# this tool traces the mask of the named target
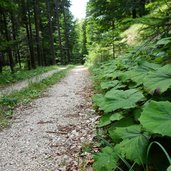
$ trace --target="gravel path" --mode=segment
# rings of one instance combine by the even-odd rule
[[[91,83],[89,79],[89,74],[86,68],[80,66],[70,71],[70,73],[60,82],[48,89],[41,98],[35,100],[28,106],[21,106],[16,109],[14,118],[12,121],[11,127],[0,132],[0,171],[68,171],[81,170],[79,156],[81,146],[90,143],[93,136],[93,125],[97,118],[93,113],[94,112],[91,108]]]
[[[48,77],[53,75],[53,74],[62,70],[67,69],[65,68],[61,68],[53,70],[52,70],[42,74],[38,75],[26,80],[18,82],[8,86],[1,88],[0,89],[0,96],[4,94],[6,95],[9,94],[14,91],[18,91],[26,87],[31,83],[34,83],[39,82],[44,79]]]

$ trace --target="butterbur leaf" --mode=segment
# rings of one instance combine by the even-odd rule
[[[131,160],[138,164],[143,164],[145,161],[146,156],[146,152],[148,144],[149,136],[147,132],[142,132],[141,127],[140,125],[132,125],[132,126],[121,128],[117,128],[115,129],[115,133],[118,137],[119,135],[121,139],[123,139],[120,143],[115,146],[115,148],[116,152],[120,154],[125,156],[127,160],[128,159]]]
[[[144,99],[144,98],[143,94],[139,91],[135,89],[130,89],[125,91],[121,90],[110,89],[112,90],[108,91],[105,95],[105,98],[111,103],[110,108],[107,108],[107,107],[104,102],[104,106],[102,106],[102,109],[106,109],[104,110],[109,112],[112,111],[119,109],[127,109],[136,107],[136,103],[139,101],[145,100]]]
[[[167,171],[171,171],[171,167],[170,165],[167,169]]]
[[[103,148],[101,153],[99,153],[96,155],[94,157],[95,163],[94,161],[93,167],[95,171],[111,171],[116,168],[117,163],[118,159],[118,158],[114,151],[111,147],[106,147],[104,148]]]
[[[160,134],[164,136],[170,136],[171,138],[171,102],[166,101],[162,102],[151,101],[151,102],[146,105],[145,106],[142,113],[140,118],[139,120],[145,129],[149,131],[149,132],[156,133]]]
[[[111,115],[110,120],[113,121],[117,121],[123,118],[124,116],[120,113],[115,113]]]
[[[108,113],[114,111],[118,109],[127,109],[136,107],[136,103],[139,101],[145,100],[143,94],[139,91],[135,89],[130,89],[125,91],[121,90],[119,90],[111,89],[111,90],[107,92],[105,96],[101,95],[103,94],[98,94],[93,97],[93,101],[95,102],[97,106],[99,106],[101,110],[102,110],[106,113]]]
[[[164,38],[158,41],[156,45],[166,45],[171,44],[171,37],[166,37],[168,38]]]
[[[153,94],[156,89],[160,90],[160,93],[162,93],[166,91],[171,85],[171,65],[166,65],[162,67],[161,68],[154,72],[152,72],[148,75],[144,81],[144,85],[148,92],[152,93]]]
[[[115,81],[110,81],[102,82],[101,84],[101,88],[104,89],[115,88],[116,89],[124,87],[123,85],[120,85],[118,80],[113,80]]]
[[[147,62],[143,62],[134,69],[127,71],[123,74],[121,78],[122,78],[123,81],[127,80],[128,79],[129,79],[137,83],[137,85],[139,85],[143,83],[144,79],[150,71],[156,71],[160,66],[160,65],[152,63]]]
[[[115,121],[119,120],[123,118],[123,115],[120,113],[116,113],[112,114],[104,114],[100,119],[99,123],[99,127],[103,127],[108,125],[112,123],[114,121]]]
[[[121,137],[121,136],[116,133],[118,132],[115,132],[116,128],[121,128],[119,127],[123,128],[121,127],[127,127],[135,124],[134,121],[134,119],[130,117],[126,117],[122,119],[117,121],[118,122],[113,123],[111,127],[110,127],[108,131],[110,136],[113,140],[115,142],[120,141]]]
[[[97,94],[92,97],[93,103],[94,101],[96,105],[100,107],[101,105],[102,107],[102,103],[103,104],[105,100],[104,95],[100,94]]]
[[[110,118],[111,114],[104,114],[100,119],[99,123],[99,127],[103,127],[108,125],[112,123],[111,122]]]

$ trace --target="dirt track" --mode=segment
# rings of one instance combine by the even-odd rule
[[[77,67],[71,71],[63,80],[47,90],[42,97],[34,101],[28,106],[21,106],[16,109],[14,118],[12,121],[11,127],[0,132],[0,171],[50,171],[79,170],[79,153],[81,146],[90,142],[93,136],[92,130],[96,117],[91,114],[94,112],[91,108],[91,83],[89,78],[89,74],[86,68],[82,67]]]

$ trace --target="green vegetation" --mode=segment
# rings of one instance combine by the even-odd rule
[[[15,82],[27,79],[38,75],[46,72],[52,70],[58,69],[59,67],[54,65],[54,66],[43,67],[39,67],[35,69],[31,70],[19,70],[12,74],[10,72],[8,69],[4,70],[2,74],[0,74],[0,87],[4,86],[11,83],[15,83]]]
[[[41,96],[44,90],[45,90],[50,86],[54,84],[63,78],[73,66],[68,66],[67,69],[63,70],[53,74],[52,76],[42,80],[42,81],[38,83],[34,83],[30,84],[27,88],[25,88],[20,91],[16,91],[6,96],[4,94],[4,96],[0,98],[0,129],[1,129],[7,126],[9,122],[8,122],[13,116],[13,111],[15,107],[29,103],[31,100]]]
[[[171,117],[171,57],[171,34],[170,30],[171,26],[171,6],[170,2],[162,0],[146,1],[134,1],[128,0],[127,2],[115,0],[103,1],[98,1],[90,0],[88,4],[87,31],[88,45],[89,54],[87,57],[87,63],[90,67],[96,93],[93,97],[94,106],[97,112],[100,116],[99,122],[97,128],[97,143],[99,148],[99,152],[94,154],[94,161],[93,168],[97,171],[110,171],[114,170],[118,171],[149,171],[153,170],[158,171],[166,171],[170,170],[171,152],[170,154],[171,133],[170,129]]]

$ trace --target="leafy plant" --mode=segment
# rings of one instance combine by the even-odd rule
[[[160,134],[164,136],[169,136],[171,137],[171,102],[166,101],[162,102],[150,101],[143,109],[143,111],[139,120],[141,124],[142,124],[145,129],[152,133],[156,133]]]
[[[115,168],[116,168],[118,157],[112,148],[107,146],[108,147],[103,148],[101,153],[98,154],[94,156],[95,162],[93,165],[93,168],[97,171],[110,171],[114,169]]]
[[[98,94],[93,97],[93,101],[106,113],[114,111],[118,109],[128,109],[136,107],[136,103],[140,101],[144,100],[144,97],[142,93],[135,89],[125,90],[117,90],[114,88],[113,88],[104,95],[100,94]]]
[[[145,88],[150,92],[153,93],[157,88],[159,92],[159,93],[163,93],[164,92],[169,88],[170,88],[171,84],[171,65],[166,65],[162,67],[157,70],[157,71],[149,73],[149,75],[145,78],[144,83]]]
[[[114,62],[108,61],[109,65],[105,64],[101,64],[101,67],[95,68],[95,73],[96,83],[100,84],[101,92],[103,93],[94,95],[92,99],[95,104],[99,109],[101,115],[98,126],[104,133],[104,138],[106,138],[112,147],[113,153],[120,158],[115,161],[116,165],[113,170],[117,169],[122,170],[122,166],[119,164],[120,160],[127,165],[130,170],[139,166],[145,170],[144,165],[147,164],[147,150],[150,143],[156,136],[162,138],[162,136],[166,136],[171,137],[170,126],[170,115],[171,105],[170,101],[164,101],[164,96],[168,96],[169,100],[170,86],[171,81],[170,78],[170,65],[164,65],[164,66],[150,62],[144,62],[138,63],[127,68],[127,71],[118,69],[120,68],[112,66],[114,72],[111,72],[110,64],[115,65]],[[94,165],[96,170],[110,170],[110,168],[104,168],[100,161],[108,154],[102,151],[96,159],[96,156]],[[132,167],[128,162],[134,163]],[[132,83],[135,88],[130,88]],[[110,70],[110,72],[104,72],[104,70]],[[106,78],[106,73],[110,74]],[[112,77],[112,75],[117,75],[116,77]],[[107,147],[110,145],[106,143]]]

